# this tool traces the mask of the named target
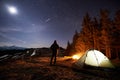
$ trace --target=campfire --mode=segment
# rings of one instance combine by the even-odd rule
[[[81,57],[78,55],[74,55],[73,54],[72,59],[77,60]]]
[[[81,57],[81,54],[75,54],[71,56],[64,56],[64,59],[68,59],[77,60]]]

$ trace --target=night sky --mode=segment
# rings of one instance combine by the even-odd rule
[[[80,31],[81,27],[81,22],[82,24],[83,17],[86,13],[87,12],[89,13],[91,17],[95,17],[94,16],[98,17],[100,9],[108,9],[111,13],[111,17],[119,8],[120,10],[120,1],[118,0],[0,0],[0,46],[10,46],[14,45],[24,47],[48,47],[52,44],[54,40],[57,40],[60,46],[65,48],[69,39],[70,43],[72,40],[73,35],[75,32],[75,30]],[[11,6],[15,8],[17,12],[15,14],[10,12],[8,9]]]

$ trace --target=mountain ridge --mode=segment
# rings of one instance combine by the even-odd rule
[[[25,47],[13,46],[15,45],[11,46],[0,46],[0,50],[22,50],[27,49]]]

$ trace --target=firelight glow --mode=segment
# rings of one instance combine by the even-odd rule
[[[8,11],[12,14],[17,14],[17,10],[16,7],[12,6],[8,6]]]
[[[77,55],[73,55],[72,58],[78,60],[80,57]]]

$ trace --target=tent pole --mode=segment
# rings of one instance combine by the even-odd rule
[[[98,66],[99,68],[99,63],[96,55],[94,51],[93,49],[93,51],[97,61]]]

